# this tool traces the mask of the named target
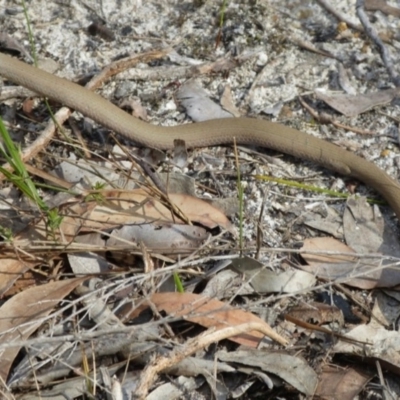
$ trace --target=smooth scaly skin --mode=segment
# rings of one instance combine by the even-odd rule
[[[76,84],[48,73],[0,53],[0,75],[15,83],[55,100],[68,106],[91,118],[100,124],[142,145],[162,149],[172,149],[174,139],[183,139],[189,148],[211,146],[222,144],[232,144],[234,136],[238,144],[256,145],[276,150],[302,159],[311,161],[344,175],[349,175],[354,177],[377,190],[387,201],[400,220],[400,184],[372,163],[349,152],[335,145],[302,132],[277,123],[249,118],[238,118],[214,120],[192,124],[169,127],[155,126],[142,121],[128,114],[98,95]]]

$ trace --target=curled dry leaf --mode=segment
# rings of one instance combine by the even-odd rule
[[[282,344],[287,344],[286,339],[275,333],[268,324],[253,314],[235,308],[221,301],[209,298],[198,294],[188,293],[155,293],[151,297],[145,304],[135,310],[135,315],[137,315],[150,303],[154,304],[159,311],[164,311],[169,315],[176,317],[180,317],[208,328],[213,327],[217,330],[252,322],[256,322],[265,325],[266,329],[271,331],[271,337],[274,336]],[[255,348],[263,338],[263,334],[257,331],[253,331],[248,333],[229,338],[230,340],[240,344]]]

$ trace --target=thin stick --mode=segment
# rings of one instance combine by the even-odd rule
[[[247,332],[254,331],[258,331],[282,344],[286,346],[288,342],[271,329],[269,329],[263,324],[256,322],[251,322],[215,331],[215,328],[211,328],[198,336],[188,340],[186,344],[179,350],[169,353],[167,357],[160,356],[154,359],[144,370],[141,375],[138,387],[132,395],[134,399],[141,400],[145,399],[150,388],[159,373],[168,368],[178,363],[187,357],[213,343]]]

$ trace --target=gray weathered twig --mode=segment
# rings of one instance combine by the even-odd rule
[[[383,62],[386,68],[390,78],[396,87],[400,87],[400,76],[396,74],[389,51],[388,50],[374,28],[371,24],[365,12],[364,7],[364,0],[357,0],[356,5],[356,12],[364,28],[365,32],[377,48],[381,56]]]

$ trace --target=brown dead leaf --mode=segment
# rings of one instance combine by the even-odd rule
[[[217,330],[246,323],[255,322],[265,325],[266,329],[271,330],[271,335],[270,337],[282,344],[287,344],[286,339],[275,333],[268,324],[253,314],[232,307],[223,302],[197,294],[189,293],[154,293],[148,301],[154,304],[159,311],[164,311],[168,314],[175,317],[182,317],[186,320],[196,323],[208,328],[213,327]],[[256,348],[265,335],[257,331],[253,331],[230,338],[234,342],[251,347]],[[143,310],[143,305],[140,310],[136,309],[135,314]]]
[[[317,263],[338,263],[347,262],[351,263],[355,262],[358,258],[349,255],[335,254],[323,255],[325,254],[309,254],[312,252],[323,252],[352,253],[355,251],[342,242],[333,238],[327,237],[316,237],[314,238],[304,240],[303,245],[301,249],[303,258],[308,264]]]
[[[90,215],[85,223],[85,229],[108,229],[119,225],[147,223],[154,221],[154,222],[183,223],[183,221],[173,215],[171,211],[159,201],[142,189],[127,191],[120,191],[114,190],[106,191],[102,191],[101,194],[105,199],[104,205],[97,205]],[[232,232],[233,228],[226,216],[219,210],[202,200],[191,196],[180,194],[168,194],[169,200],[190,220],[201,224],[211,229],[220,226]]]
[[[353,400],[359,394],[366,384],[372,377],[372,376],[353,368],[345,369],[333,366],[327,365],[323,367],[323,371],[319,378],[318,386],[314,396],[328,400]]]
[[[34,267],[39,264],[39,261],[22,260],[16,256],[15,258],[8,258],[0,260],[0,297],[3,297],[17,279],[29,269]]]
[[[48,283],[43,285],[32,287],[11,297],[0,309],[0,332],[1,338],[0,343],[8,343],[14,340],[26,340],[43,322],[42,318],[48,315],[58,303],[88,277],[81,277],[72,279]],[[13,362],[21,347],[21,345],[0,350],[0,375],[4,383],[7,379],[8,373]]]

